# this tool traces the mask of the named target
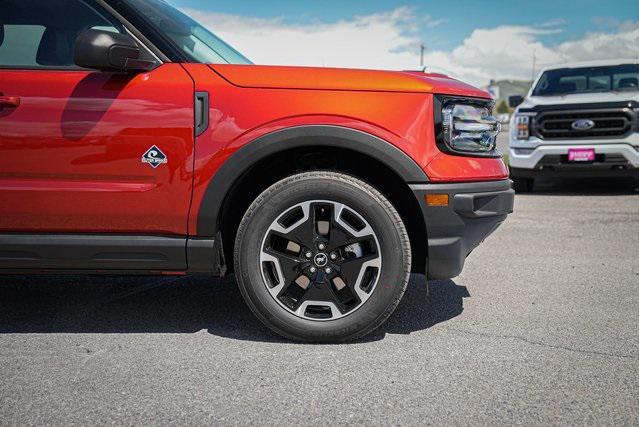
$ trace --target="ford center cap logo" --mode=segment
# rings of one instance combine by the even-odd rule
[[[314,258],[314,260],[315,264],[319,267],[323,267],[327,264],[328,260],[328,258],[326,254],[322,253],[318,253]]]
[[[571,126],[574,130],[583,131],[589,130],[595,127],[595,123],[593,120],[587,119],[581,119],[573,122],[572,122]]]

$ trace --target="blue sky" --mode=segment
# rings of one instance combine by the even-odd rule
[[[492,79],[528,80],[544,66],[593,59],[639,58],[639,0],[585,0],[483,1],[347,0],[302,1],[276,0],[271,1],[167,0],[212,30],[258,64],[326,66],[387,69],[418,69],[420,64],[419,46],[422,42],[427,48],[425,63],[432,71],[442,72],[477,85],[485,85]]]
[[[461,43],[477,27],[496,27],[500,25],[543,25],[549,23],[562,23],[560,32],[544,36],[547,42],[552,44],[582,37],[586,32],[611,29],[628,20],[639,20],[639,0],[585,0],[575,1],[553,0],[517,1],[405,1],[399,0],[369,1],[355,0],[293,1],[289,0],[263,1],[248,0],[234,1],[199,0],[170,0],[175,6],[192,8],[205,11],[235,14],[250,17],[279,18],[288,23],[332,22],[394,9],[404,6],[411,7],[416,16],[429,16],[433,21],[442,23],[433,27],[424,26],[421,33],[425,43],[432,49],[449,49]]]

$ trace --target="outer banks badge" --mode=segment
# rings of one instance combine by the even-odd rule
[[[166,155],[155,145],[150,148],[142,155],[141,160],[142,163],[147,163],[155,168],[162,164],[168,163],[168,159]]]

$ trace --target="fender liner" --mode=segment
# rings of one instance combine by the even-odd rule
[[[276,153],[295,148],[317,146],[338,147],[354,151],[372,157],[388,166],[408,184],[429,182],[428,177],[412,158],[390,143],[376,136],[355,129],[331,125],[310,125],[287,128],[264,135],[245,145],[224,162],[209,183],[199,209],[197,221],[197,237],[214,237],[218,231],[218,220],[225,198],[233,186],[242,175],[259,161]]]

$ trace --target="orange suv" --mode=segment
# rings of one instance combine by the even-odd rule
[[[161,0],[2,0],[0,8],[0,270],[5,273],[60,272],[118,274],[223,274],[234,272],[245,301],[263,323],[286,338],[309,341],[343,341],[363,336],[386,321],[404,294],[411,271],[425,274],[432,279],[452,278],[460,273],[467,255],[506,218],[514,203],[507,169],[494,145],[500,125],[492,115],[493,102],[487,93],[443,75],[408,72],[257,66],[197,23]]]

